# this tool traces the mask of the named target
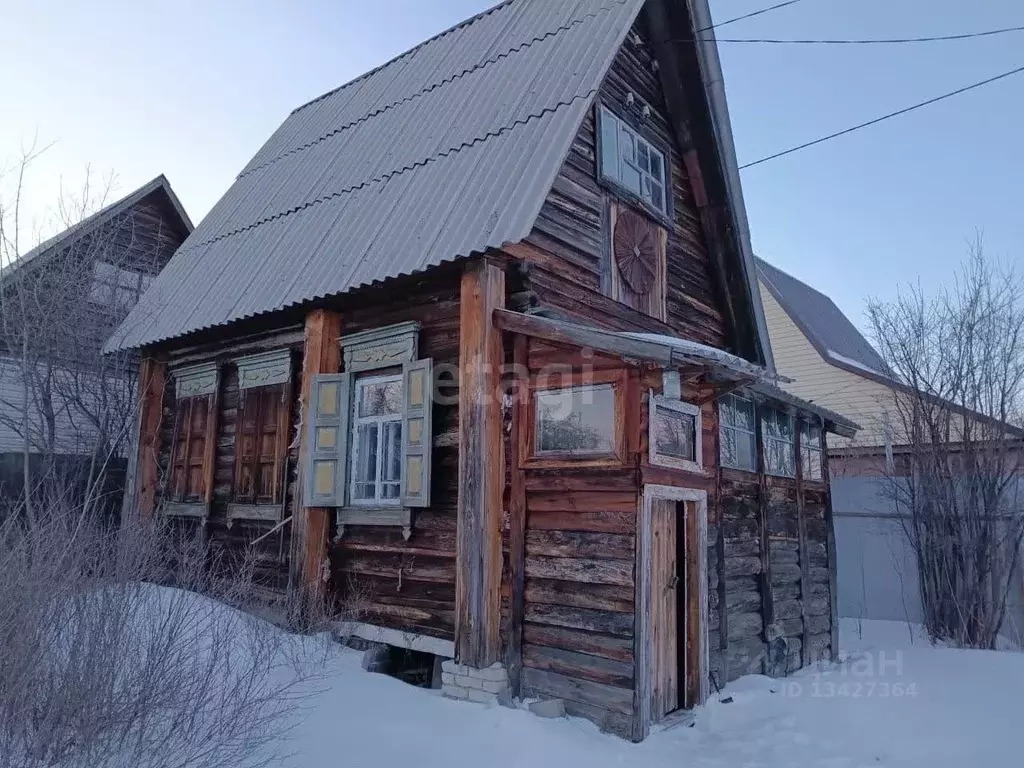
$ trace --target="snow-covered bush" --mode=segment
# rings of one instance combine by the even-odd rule
[[[19,515],[0,523],[0,764],[13,768],[70,767],[79,768],[181,768],[280,764],[281,737],[293,724],[311,678],[319,674],[327,647],[326,640],[292,636],[242,610],[252,605],[251,571],[246,562],[222,563],[200,542],[159,523],[137,521],[115,529],[66,509],[38,510],[31,526]]]

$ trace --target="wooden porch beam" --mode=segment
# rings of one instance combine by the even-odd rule
[[[323,584],[321,569],[328,552],[330,537],[330,510],[326,508],[305,508],[302,502],[303,483],[298,482],[293,507],[289,582],[291,591],[300,590],[306,599],[316,599],[321,595]],[[312,396],[312,376],[323,373],[338,373],[341,361],[339,339],[341,335],[341,314],[330,310],[316,309],[307,315],[305,322],[303,357],[301,380],[301,404],[304,409]],[[301,478],[309,460],[306,433],[307,426],[304,417],[300,422],[298,439],[300,447],[299,472]]]
[[[143,519],[152,519],[155,512],[157,489],[159,481],[159,469],[158,464],[161,447],[161,431],[163,411],[163,400],[167,369],[165,362],[152,357],[146,357],[141,360],[140,373],[140,402],[138,448],[136,471],[136,484],[138,503],[138,514]]]
[[[462,277],[460,303],[460,356],[457,554],[455,639],[456,658],[460,663],[482,668],[500,660],[500,590],[502,570],[501,532],[504,477],[500,372],[503,361],[502,333],[495,323],[495,310],[503,307],[505,299],[505,274],[498,264],[485,258],[468,263]]]

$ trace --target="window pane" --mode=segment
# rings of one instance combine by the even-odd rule
[[[614,426],[615,394],[612,385],[599,386],[537,392],[536,398],[537,453],[551,452],[570,453],[614,453]]]
[[[753,434],[741,432],[737,434],[737,467],[743,469],[752,471],[756,470],[756,450],[755,437]]]
[[[664,198],[664,191],[661,185],[652,183],[650,193],[650,199],[652,204],[658,209],[662,211],[666,210]]]
[[[688,460],[695,461],[695,416],[664,408],[657,408],[656,413],[655,445],[658,455]]]
[[[621,176],[620,180],[624,187],[638,195],[641,195],[641,174],[637,169],[623,162],[621,169]]]
[[[378,423],[358,424],[355,439],[355,461],[353,465],[353,498],[360,500],[373,500],[376,496],[378,433]]]
[[[635,141],[631,133],[622,125],[619,135],[619,146],[621,159],[629,163],[636,164],[635,155],[636,151],[635,146]]]
[[[618,179],[619,155],[617,136],[618,136],[618,126],[616,118],[606,109],[601,110],[601,171],[604,176],[614,179]]]
[[[795,476],[795,462],[794,447],[792,443],[788,443],[780,440],[768,439],[765,443],[765,460],[766,470],[769,474],[790,477]]]
[[[663,181],[663,157],[661,153],[656,150],[652,149],[650,153],[650,169],[652,177],[659,182]]]
[[[400,413],[402,409],[402,383],[400,378],[392,380],[370,382],[360,385],[358,416],[363,417],[377,416]]]
[[[637,140],[637,164],[641,170],[650,172],[650,155],[648,147],[644,141]]]
[[[730,426],[734,426],[751,431],[755,429],[753,406],[752,402],[733,396],[728,396],[721,401],[720,407],[723,424]]]
[[[822,479],[822,465],[821,452],[817,450],[805,450],[803,453],[803,469],[804,477],[809,479],[816,480]]]

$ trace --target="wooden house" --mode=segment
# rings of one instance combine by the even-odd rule
[[[142,348],[147,362],[139,463],[143,513],[169,515],[202,528],[213,542],[263,551],[268,585],[301,584],[349,609],[348,634],[442,656],[445,694],[479,700],[508,695],[563,699],[567,709],[637,741],[671,713],[700,704],[715,687],[750,671],[780,674],[836,652],[835,586],[825,434],[853,434],[856,424],[785,393],[775,385],[714,41],[687,42],[711,23],[705,0],[508,0],[292,112],[180,250],[109,345]]]
[[[52,382],[95,374],[101,367],[102,342],[116,329],[175,251],[192,231],[193,225],[166,178],[162,175],[24,253],[0,270],[0,481],[4,497],[19,497],[23,476],[21,464],[27,454],[31,463],[46,455],[70,466],[96,449],[95,409],[76,410],[76,403],[88,399],[82,387],[71,391]],[[37,374],[24,376],[25,368]]]

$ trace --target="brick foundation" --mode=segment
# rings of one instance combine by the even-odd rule
[[[463,665],[451,660],[444,660],[442,664],[442,694],[448,698],[471,701],[480,703],[509,705],[511,700],[508,677],[503,665],[496,663],[484,669],[479,669]]]

